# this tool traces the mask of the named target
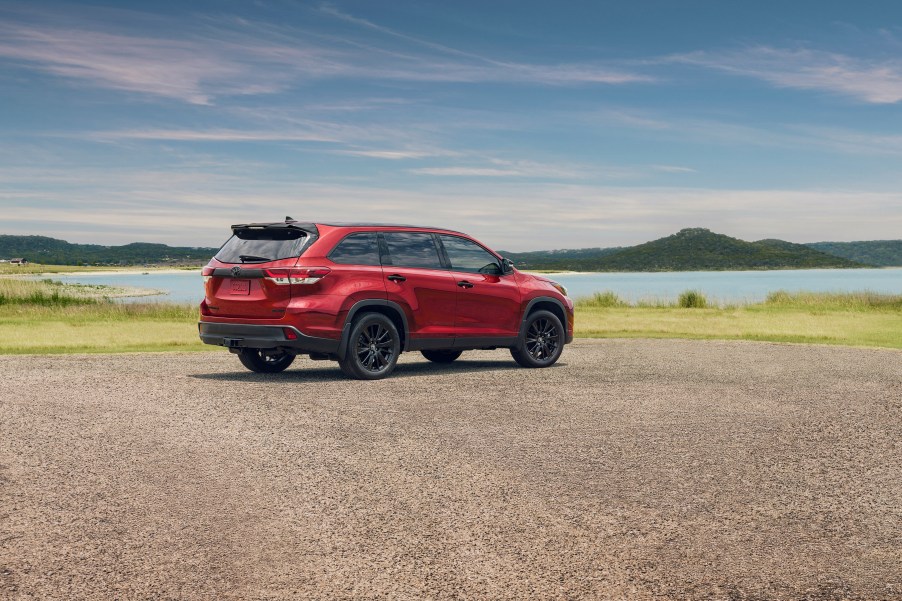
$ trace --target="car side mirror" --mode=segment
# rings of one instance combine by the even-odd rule
[[[514,272],[514,265],[512,261],[508,259],[504,258],[501,261],[501,266],[502,274],[506,275]]]

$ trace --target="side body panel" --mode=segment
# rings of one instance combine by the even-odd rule
[[[386,280],[386,298],[404,308],[410,329],[409,333],[411,341],[423,338],[453,338],[455,333],[455,315],[458,289],[456,281],[448,271],[384,265],[383,270],[386,277],[397,276],[406,278],[402,281],[394,280]]]
[[[473,287],[458,287],[455,327],[455,335],[460,338],[517,336],[521,319],[521,298],[520,289],[513,275],[501,276],[451,271],[451,275],[455,282],[466,282]]]

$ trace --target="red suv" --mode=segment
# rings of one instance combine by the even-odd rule
[[[463,350],[508,348],[516,361],[524,367],[546,367],[554,364],[573,335],[573,304],[560,284],[515,270],[513,264],[465,234],[444,229],[396,225],[299,222],[287,217],[284,222],[233,225],[233,235],[204,269],[205,298],[201,304],[199,331],[203,343],[228,347],[250,371],[275,373],[286,369],[298,354],[337,361],[346,375],[360,379],[378,379],[391,374],[402,351],[419,351],[432,362],[447,363],[459,358]]]

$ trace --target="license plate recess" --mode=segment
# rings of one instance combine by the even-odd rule
[[[248,295],[250,290],[250,280],[232,279],[230,282],[230,293],[236,295]]]

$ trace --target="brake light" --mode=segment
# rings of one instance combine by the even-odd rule
[[[214,271],[214,267],[206,266],[202,268],[202,273],[204,284],[208,282]]]
[[[295,284],[312,284],[317,282],[331,272],[331,269],[327,267],[310,267],[306,268],[274,268],[264,269],[266,279],[271,281],[278,285]]]

